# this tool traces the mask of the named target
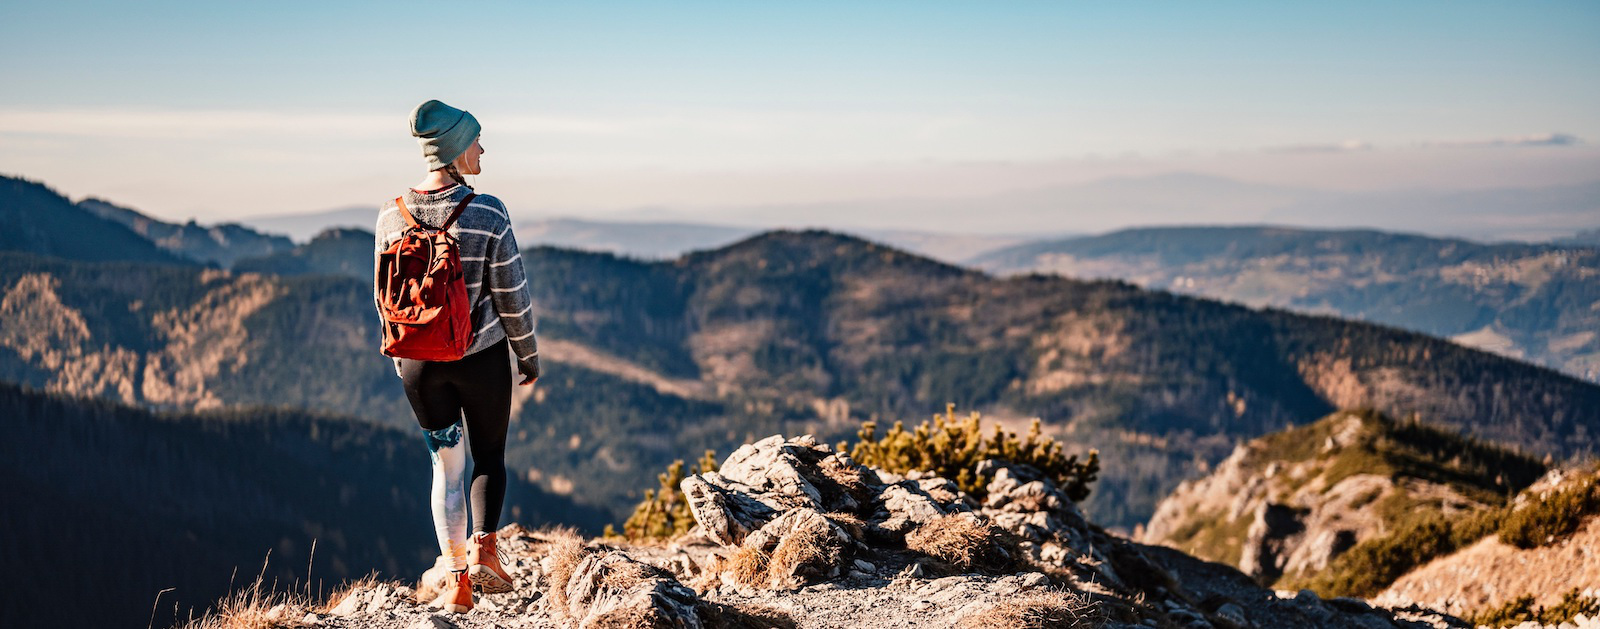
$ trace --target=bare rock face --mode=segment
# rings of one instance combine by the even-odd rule
[[[1298,547],[1304,536],[1303,511],[1290,506],[1262,501],[1257,509],[1245,541],[1239,567],[1241,571],[1263,583],[1273,583],[1282,575],[1289,549]]]
[[[1418,436],[1403,434],[1392,420],[1353,412],[1338,412],[1315,423],[1243,443],[1205,478],[1186,481],[1161,502],[1139,538],[1142,542],[1169,546],[1202,558],[1234,565],[1266,586],[1283,578],[1314,574],[1359,542],[1384,533],[1394,525],[1393,519],[1417,508],[1437,509],[1445,514],[1486,508],[1491,500],[1521,486],[1508,475],[1499,479],[1473,479],[1470,470],[1455,469],[1455,461],[1430,459],[1429,444],[1407,445]],[[1487,446],[1462,446],[1486,451]]]
[[[1309,593],[1273,593],[1231,567],[1199,560],[1172,549],[1138,545],[1089,524],[1051,479],[1027,466],[989,460],[976,469],[991,479],[981,499],[964,493],[950,480],[919,472],[900,475],[855,464],[849,457],[811,439],[772,437],[739,449],[720,472],[687,477],[682,484],[698,524],[690,533],[666,544],[628,545],[615,540],[584,540],[569,533],[524,531],[514,525],[501,530],[502,555],[518,581],[514,592],[482,596],[470,615],[444,615],[423,604],[428,578],[412,597],[408,588],[380,584],[353,593],[333,614],[307,616],[325,627],[510,627],[519,629],[641,627],[784,627],[872,629],[895,627],[1014,627],[1019,626],[1241,628],[1294,627],[1463,627],[1456,619],[1417,608],[1398,614],[1357,601],[1323,601]]]
[[[880,626],[870,620],[887,613],[897,620],[916,619],[920,626],[980,626],[1013,611],[1017,596],[1042,585],[1055,584],[1064,600],[1077,601],[1072,614],[1091,608],[1069,626],[1133,626],[1153,619],[1159,625],[1190,627],[1263,627],[1286,626],[1375,627],[1414,626],[1381,609],[1330,606],[1313,597],[1275,595],[1238,572],[1167,550],[1140,546],[1088,524],[1075,504],[1045,475],[1029,466],[985,460],[973,471],[990,479],[981,500],[963,492],[950,480],[917,471],[903,475],[857,465],[846,455],[808,437],[790,439],[774,436],[740,448],[718,472],[689,476],[681,484],[699,526],[660,557],[645,560],[677,570],[677,575],[723,601],[806,608],[814,621],[800,626]],[[1259,545],[1267,558],[1277,562],[1280,541],[1302,534],[1292,508],[1263,511]],[[868,605],[850,598],[835,582],[885,587]],[[1428,621],[1435,626],[1463,626],[1452,618],[1436,614]],[[849,609],[861,610],[851,622],[824,621]],[[892,594],[901,584],[910,584],[906,595]]]

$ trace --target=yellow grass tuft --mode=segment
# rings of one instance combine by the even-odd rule
[[[184,624],[182,629],[267,629],[275,627],[302,627],[301,620],[308,611],[323,611],[331,606],[315,606],[308,594],[297,592],[273,592],[265,588],[263,581],[266,566],[264,562],[262,571],[248,587],[234,592],[218,601],[214,609],[204,616]],[[369,575],[357,583],[372,584],[376,582],[376,575]],[[336,594],[342,598],[348,591],[342,590]]]
[[[747,586],[757,586],[763,583],[766,579],[771,556],[757,547],[740,547],[726,563],[726,568],[731,570],[736,583]]]
[[[618,591],[627,591],[644,582],[661,576],[659,571],[653,567],[639,562],[615,562],[606,566],[606,571],[601,580],[601,586]]]
[[[970,568],[987,553],[992,553],[999,536],[992,526],[961,514],[950,514],[923,525],[906,536],[907,548],[930,556],[964,570]]]
[[[825,560],[829,551],[837,544],[827,527],[799,528],[782,538],[769,558],[767,576],[793,574],[798,566]]]
[[[551,531],[549,535],[552,539],[548,552],[551,562],[551,567],[547,578],[550,590],[549,595],[562,609],[567,605],[566,592],[567,584],[577,566],[588,553],[585,547],[583,539],[572,529],[557,529]]]
[[[845,531],[852,537],[858,540],[862,539],[865,534],[865,522],[860,518],[855,515],[844,512],[834,512],[825,514],[826,518]]]
[[[959,627],[963,629],[1068,629],[1098,627],[1104,624],[1096,606],[1092,602],[1066,591],[1040,590],[1020,594],[1002,600],[991,607],[979,610],[960,619]]]

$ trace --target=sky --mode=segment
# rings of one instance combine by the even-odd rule
[[[822,203],[894,200],[901,209],[922,200],[976,199],[1122,177],[1198,172],[1255,184],[1357,193],[1421,189],[1451,191],[1572,185],[1600,180],[1600,2],[1407,2],[917,2],[271,3],[55,1],[7,4],[0,31],[0,173],[43,181],[73,198],[99,196],[165,219],[210,222],[376,204],[421,179],[423,164],[406,122],[413,106],[432,97],[472,112],[483,124],[484,172],[474,182],[524,215],[738,221]],[[970,224],[923,224],[913,210],[881,215],[881,226],[982,230]],[[1228,221],[1226,210],[1206,211],[1194,221]]]

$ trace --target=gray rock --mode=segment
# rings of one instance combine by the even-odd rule
[[[369,590],[359,590],[348,593],[333,609],[329,610],[329,615],[337,617],[349,617],[363,610],[367,603]]]
[[[914,481],[904,481],[885,488],[880,494],[882,506],[888,515],[879,526],[885,530],[902,535],[945,514],[945,510]]]
[[[1228,602],[1219,606],[1213,613],[1214,624],[1226,629],[1253,629],[1254,624],[1250,622],[1244,608],[1235,602]]]
[[[1301,518],[1304,511],[1290,506],[1263,501],[1256,511],[1241,552],[1240,570],[1263,584],[1270,584],[1282,576],[1288,557],[1287,551],[1298,544],[1300,535],[1305,531]]]
[[[459,625],[441,615],[431,615],[411,625],[412,629],[458,629]]]

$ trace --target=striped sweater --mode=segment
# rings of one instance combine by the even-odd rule
[[[539,375],[539,365],[531,296],[507,209],[499,198],[479,193],[448,230],[458,240],[475,336],[467,354],[482,350],[506,338],[523,374]],[[407,190],[404,200],[413,217],[420,223],[437,226],[443,223],[457,204],[471,191],[461,184],[428,193]],[[408,225],[391,199],[380,210],[375,227],[375,269],[379,254],[401,236]],[[374,306],[379,306],[379,295],[374,287]],[[400,361],[396,357],[395,363],[398,374]]]

